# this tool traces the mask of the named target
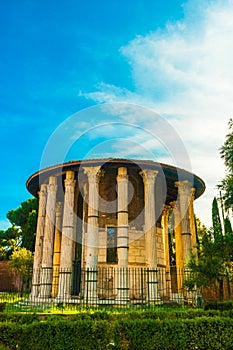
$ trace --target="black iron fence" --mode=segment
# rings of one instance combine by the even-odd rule
[[[33,272],[31,292],[19,300],[11,303],[17,307],[32,308],[41,308],[60,307],[65,305],[70,308],[87,307],[97,307],[102,306],[111,307],[147,307],[159,305],[166,303],[184,303],[197,304],[197,291],[189,292],[183,288],[183,282],[189,273],[188,271],[179,271],[172,269],[168,271],[164,268],[151,269],[136,267],[123,268],[111,267],[99,267],[96,269],[81,269],[80,263],[75,263],[72,269],[62,269],[43,268]],[[2,296],[0,292],[0,304]]]

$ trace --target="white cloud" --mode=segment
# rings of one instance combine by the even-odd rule
[[[182,139],[191,159],[194,172],[202,177],[207,185],[206,194],[197,201],[196,206],[197,214],[207,225],[211,224],[211,200],[216,193],[214,188],[224,175],[225,171],[223,163],[220,159],[219,148],[223,144],[227,129],[227,122],[233,113],[233,67],[232,63],[233,53],[233,1],[210,1],[204,0],[202,1],[189,1],[185,6],[185,17],[183,21],[168,24],[165,30],[152,33],[146,36],[139,36],[120,49],[123,56],[128,60],[132,73],[132,77],[135,87],[135,92],[102,83],[98,86],[98,91],[84,95],[98,102],[113,102],[122,101],[140,104],[156,110],[170,122]],[[147,127],[147,121],[141,118],[140,124]],[[139,122],[137,117],[135,122]]]

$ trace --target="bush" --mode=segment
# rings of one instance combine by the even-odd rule
[[[39,322],[34,322],[30,324],[21,325],[14,323],[4,323],[0,324],[0,342],[7,346],[24,350],[39,350],[44,349],[63,350],[80,349],[87,350],[91,349],[100,350],[106,349],[109,343],[110,335],[110,329],[108,321],[88,321],[86,320],[73,322],[61,320]]]
[[[204,306],[204,310],[222,310],[220,311],[227,310],[232,310],[233,308],[233,303],[232,301],[224,302],[220,302],[216,301],[214,302],[209,302]]]
[[[3,312],[5,308],[6,303],[0,303],[0,312]]]
[[[233,339],[232,332],[233,320],[225,318],[225,319],[216,317],[211,319],[206,318],[202,318],[190,320],[155,320],[124,320],[117,322],[115,330],[115,340],[116,349],[121,350],[127,350],[131,349],[136,350],[150,350],[154,349],[167,350],[172,350],[177,349],[181,350],[196,349],[219,349],[230,350],[233,346]]]
[[[27,323],[17,322],[8,322],[0,323],[0,344],[12,349],[17,347],[20,350],[32,350],[46,349],[61,350],[65,349],[70,350],[74,349],[89,350],[93,349],[98,350],[112,349],[119,350],[150,350],[154,349],[169,350],[180,349],[178,350],[205,349],[221,349],[228,350],[233,349],[233,337],[232,333],[233,319],[224,317],[198,317],[191,319],[173,318],[169,319],[135,318],[130,320],[130,313],[125,313],[123,319],[113,320],[88,319],[66,320],[59,316],[51,317],[47,320],[41,322],[37,319],[33,319],[34,315],[22,315],[29,316]],[[212,312],[219,312],[214,310]]]
[[[39,316],[36,314],[18,314],[4,313],[0,313],[0,322],[16,322],[19,324],[29,324],[36,321],[39,321]]]

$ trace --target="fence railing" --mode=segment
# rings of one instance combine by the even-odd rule
[[[167,303],[175,302],[180,303],[185,300],[191,303],[195,303],[197,298],[196,291],[189,293],[184,289],[181,288],[181,282],[187,274],[187,272],[174,270],[168,271],[164,268],[153,269],[136,267],[123,268],[113,267],[99,267],[95,269],[82,269],[80,264],[76,263],[72,269],[61,269],[43,268],[39,270],[34,270],[33,274],[31,290],[28,296],[20,301],[20,305],[40,307],[48,307],[65,304],[75,307],[98,306],[131,307],[145,307]]]

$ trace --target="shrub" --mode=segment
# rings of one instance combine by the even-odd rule
[[[80,349],[87,350],[91,349],[100,350],[106,349],[111,337],[111,329],[107,321],[93,321],[81,320],[74,322],[59,320],[40,322],[35,322],[28,324],[4,323],[0,324],[0,342],[11,348],[17,348],[20,350],[39,350],[44,349],[63,350]]]
[[[220,311],[227,310],[233,310],[233,303],[232,301],[224,302],[220,302],[216,301],[214,302],[210,302],[206,303],[205,307],[204,305],[204,310],[222,310]]]
[[[172,318],[165,319],[141,318],[136,318],[136,313],[134,319],[130,319],[130,313],[123,313],[123,319],[113,320],[88,319],[66,320],[58,316],[52,317],[42,322],[35,318],[35,315],[25,315],[26,324],[22,324],[23,318],[19,319],[21,322],[11,320],[0,324],[0,344],[12,349],[15,348],[26,350],[52,349],[54,350],[73,349],[92,350],[90,349],[101,350],[109,349],[122,350],[147,350],[158,349],[165,350],[217,349],[232,350],[233,346],[233,337],[232,333],[233,319],[224,317],[196,317],[192,319]],[[209,312],[220,312],[211,309]]]
[[[4,313],[0,313],[0,322],[16,322],[19,324],[29,324],[36,321],[39,321],[39,316],[36,314],[18,314]]]
[[[124,320],[116,322],[115,335],[114,341],[116,345],[116,349],[121,350],[126,350],[130,349],[137,350],[150,350],[154,349],[167,350],[172,350],[177,349],[181,350],[196,349],[219,349],[230,350],[233,346],[233,339],[232,332],[233,320],[225,318],[202,318],[190,320],[188,319],[184,320],[180,319],[176,320]]]

